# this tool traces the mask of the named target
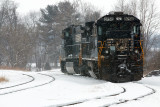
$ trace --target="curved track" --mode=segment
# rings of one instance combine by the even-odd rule
[[[26,82],[15,85],[5,87],[1,88],[0,89],[1,90],[5,89],[10,88],[16,87],[22,85],[29,83],[35,80],[35,78],[33,76],[25,74],[21,74],[27,76],[32,79]]]
[[[144,95],[139,96],[130,100],[126,100],[115,103],[111,104],[109,106],[105,106],[108,107],[114,105],[116,105],[129,102],[129,101],[140,100],[142,98],[146,97],[155,93],[156,93],[156,90],[150,87],[149,87],[137,82],[133,82],[139,84],[140,84],[147,88],[151,90],[151,92],[147,93]]]
[[[118,93],[105,96],[98,97],[85,100],[86,101],[78,101],[74,103],[65,104],[58,107],[69,106],[76,105],[89,101],[95,99],[93,100],[97,99],[97,100],[109,97],[114,96],[116,96],[122,94],[126,92],[126,89],[124,87],[120,87],[124,90]]]
[[[89,106],[93,105],[95,101],[96,102],[99,102],[106,101],[106,104],[101,104],[97,106],[100,106],[109,107],[113,105],[116,105],[126,103],[130,101],[138,100],[144,97],[154,94],[156,92],[155,89],[152,88],[136,82],[137,83],[133,82],[135,83],[131,82],[136,85],[137,84],[142,85],[143,87],[148,89],[151,91],[149,92],[148,92],[142,95],[138,95],[137,97],[129,99],[123,99],[123,97],[121,96],[125,95],[125,96],[129,93],[130,93],[131,90],[128,90],[128,88],[124,86],[125,87],[121,87],[125,90],[123,92],[112,95],[99,97],[100,98],[89,99],[85,101],[81,102],[76,102],[71,104],[63,105],[60,107],[65,106],[80,106],[78,107],[82,106],[86,106],[84,105],[89,102],[94,102],[89,104],[92,104],[90,105],[86,104]],[[132,91],[133,93],[135,92],[133,91]],[[142,89],[141,91],[143,91]]]
[[[49,84],[50,83],[56,80],[55,79],[55,78],[49,75],[45,74],[37,73],[40,75],[46,76],[52,79],[44,83],[32,86],[31,86],[24,88],[17,89],[15,90],[13,89],[13,91],[3,92],[5,93],[0,93],[0,95],[4,95],[12,93],[21,91],[34,88]],[[16,87],[16,88],[23,85],[27,85],[25,84],[30,85],[27,83],[31,83],[35,81],[36,80],[35,77],[34,77],[30,75],[26,75],[31,78],[32,78],[30,81],[23,83],[11,86],[2,88],[0,88],[0,90],[9,89],[11,89]],[[25,75],[27,74],[22,74]]]

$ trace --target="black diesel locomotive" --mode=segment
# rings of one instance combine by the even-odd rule
[[[91,22],[85,22],[85,26],[79,25],[72,25],[62,31],[63,37],[62,35],[63,40],[61,50],[61,54],[60,58],[61,68],[62,72],[69,74],[78,74],[85,75],[100,79],[107,80],[113,82],[120,82],[135,81],[140,80],[143,76],[143,54],[144,56],[142,45],[143,43],[140,29],[141,25],[140,20],[132,15],[123,14],[122,12],[114,12],[104,16],[95,21]]]

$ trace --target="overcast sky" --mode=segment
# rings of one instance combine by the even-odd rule
[[[18,12],[22,15],[27,13],[31,11],[39,11],[40,9],[41,8],[45,8],[48,4],[52,5],[50,4],[55,4],[59,2],[60,1],[64,1],[62,0],[12,0],[15,1],[18,5]],[[107,13],[112,10],[113,5],[115,4],[116,0],[83,0],[81,1],[87,2],[93,5],[97,8],[103,11],[104,14]],[[68,0],[71,1],[73,0]]]
[[[56,4],[60,1],[64,1],[62,0],[12,0],[15,1],[18,5],[18,11],[21,15],[25,15],[25,14],[30,12],[31,11],[39,11],[41,7],[42,8],[45,8],[48,4],[52,5],[50,4]],[[119,0],[83,0],[81,1],[87,2],[93,5],[97,8],[101,10],[102,10],[103,14],[107,14],[108,12],[113,11],[113,8],[114,4]],[[156,0],[156,3],[159,10],[160,10],[160,0]],[[74,0],[70,0],[68,1],[72,1]],[[130,0],[125,0],[128,1]]]

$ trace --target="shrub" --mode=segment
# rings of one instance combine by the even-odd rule
[[[0,77],[0,83],[3,82],[8,82],[9,80],[8,79],[4,77]]]
[[[4,66],[0,66],[0,69],[7,70],[11,70],[24,71],[28,71],[24,68],[14,67]]]

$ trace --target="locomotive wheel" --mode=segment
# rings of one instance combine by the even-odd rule
[[[88,66],[86,66],[85,69],[81,70],[80,69],[80,74],[83,76],[89,76],[90,78],[90,75],[88,71]]]
[[[141,79],[143,76],[143,68],[138,68],[137,71],[139,71],[135,73],[134,77],[134,81],[136,81],[141,80]]]
[[[88,70],[91,77],[96,78],[97,79],[99,74],[96,68],[96,67],[93,62],[88,62],[88,64],[89,70]]]
[[[67,73],[66,66],[66,65],[65,61],[61,61],[61,70],[63,73]]]
[[[74,62],[73,66],[74,70],[76,73],[76,74],[80,74],[80,67],[78,66],[78,62]]]
[[[132,79],[131,75],[127,75],[129,76],[123,77],[122,78],[118,76],[117,81],[115,82],[119,83],[132,81]]]
[[[111,67],[109,66],[105,67],[102,67],[101,70],[102,71],[101,74],[102,72],[101,77],[104,81],[105,80],[109,81],[111,77],[110,71],[111,73]]]

